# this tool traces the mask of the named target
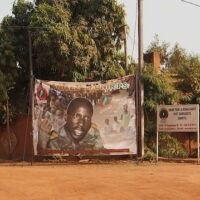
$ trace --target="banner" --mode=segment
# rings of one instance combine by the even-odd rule
[[[44,152],[52,153],[68,153],[72,152],[83,153],[106,153],[110,152],[114,153],[121,152],[128,152],[133,154],[137,154],[136,129],[135,122],[136,118],[135,111],[135,84],[134,76],[128,76],[118,79],[116,79],[103,82],[96,82],[78,83],[35,80],[34,96],[33,119],[33,138],[34,154],[44,154]]]

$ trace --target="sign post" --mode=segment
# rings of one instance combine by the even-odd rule
[[[159,151],[158,146],[158,142],[159,132],[157,130],[156,137],[156,162],[158,162],[159,154],[158,153]]]
[[[157,107],[157,139],[156,143],[157,147],[156,151],[156,159],[158,162],[158,157],[159,152],[158,145],[159,141],[158,136],[159,136],[159,132],[165,132],[169,133],[174,132],[180,132],[178,133],[185,132],[193,132],[197,133],[197,154],[198,164],[199,162],[199,104],[192,104],[188,105],[161,105]]]

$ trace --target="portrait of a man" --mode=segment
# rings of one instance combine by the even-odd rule
[[[103,144],[100,135],[99,131],[93,122],[92,124],[93,107],[89,100],[85,98],[74,98],[69,104],[67,110],[66,123],[64,127],[66,143],[65,141],[65,149],[99,149],[103,148]]]

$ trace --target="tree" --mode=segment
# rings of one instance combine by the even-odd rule
[[[181,48],[179,44],[175,44],[171,51],[169,52],[167,66],[171,71],[173,74],[173,72],[176,73],[176,71],[180,66],[186,62],[187,56],[185,49]]]
[[[164,105],[176,104],[178,101],[179,93],[174,87],[172,79],[169,73],[166,71],[159,73],[150,65],[146,65],[144,69],[144,71],[142,77],[144,84],[144,99],[145,121],[145,137],[149,144],[153,137],[153,139],[155,139],[156,129],[156,115],[157,105],[166,104]]]
[[[115,0],[79,0],[81,1],[73,0],[58,1],[54,0],[38,0],[35,5],[24,0],[18,0],[13,6],[13,17],[9,17],[6,25],[29,27],[31,31],[33,46],[33,55],[34,73],[36,77],[43,79],[48,79],[68,81],[84,81],[88,76],[93,80],[116,78],[125,74],[125,70],[120,64],[118,52],[120,50],[122,41],[121,34],[125,25],[125,13],[123,7],[117,4]],[[23,77],[27,77],[28,59],[28,47],[27,30],[23,29],[12,30],[15,40],[14,46],[17,60],[24,73]]]
[[[171,73],[168,69],[169,53],[169,49],[168,51],[169,44],[168,44],[164,42],[161,43],[157,35],[156,35],[154,39],[149,46],[149,47],[146,52],[146,54],[150,53],[154,51],[160,52],[161,56],[161,62],[165,65],[165,69],[160,71],[159,72],[156,68],[155,70],[151,64],[145,64],[144,70],[142,75],[144,86],[144,98],[145,120],[145,144],[146,142],[148,148],[154,149],[155,144],[156,128],[156,115],[157,105],[164,104],[174,104],[178,103],[180,95],[178,89],[177,91],[174,85],[174,81]]]
[[[125,75],[125,71],[121,56],[119,56],[119,52],[122,42],[121,33],[125,24],[125,12],[122,6],[117,4],[116,0],[60,0],[39,0],[34,3],[24,0],[17,0],[13,5],[12,16],[6,16],[2,22],[0,38],[3,42],[0,47],[0,56],[2,55],[2,61],[6,56],[2,53],[10,52],[9,54],[12,58],[7,59],[13,64],[6,64],[3,72],[1,69],[0,77],[0,81],[9,80],[9,85],[0,89],[2,96],[7,94],[12,103],[13,107],[17,108],[17,113],[23,113],[27,111],[28,104],[29,84],[29,54],[28,31],[31,32],[33,66],[34,76],[39,79],[70,81],[83,81],[88,79],[93,80],[102,80],[119,77]],[[7,40],[10,46],[5,46]],[[0,63],[1,67],[4,63]]]
[[[200,61],[198,56],[188,56],[185,61],[186,62],[182,63],[177,70],[177,81],[175,85],[175,86],[182,94],[180,100],[181,103],[194,103],[192,104],[198,103],[199,105],[200,101]]]
[[[16,59],[14,53],[14,49],[12,45],[12,41],[10,40],[9,33],[4,31],[1,28],[0,33],[0,117],[1,115],[0,120],[1,123],[5,123],[5,106],[6,102],[10,101],[11,100],[10,98],[13,92],[13,89],[16,83],[17,75]],[[11,115],[12,117],[12,113],[14,109],[11,109]]]
[[[145,53],[146,54],[148,54],[155,51],[155,52],[159,52],[161,56],[161,64],[165,64],[167,62],[169,54],[168,56],[168,53],[169,43],[167,43],[164,41],[161,42],[158,35],[156,34],[154,37],[153,41],[152,41],[148,47],[148,48]]]
[[[44,1],[36,1],[37,7],[32,19],[32,25],[47,28],[47,33],[40,33],[36,36],[38,43],[33,44],[36,50],[41,48],[42,46],[45,50],[48,45],[56,51],[54,52],[49,52],[54,59],[54,63],[49,63],[49,68],[61,68],[62,80],[75,81],[84,81],[88,76],[93,80],[106,79],[115,78],[124,75],[124,69],[120,66],[117,54],[121,47],[121,33],[125,24],[125,13],[122,6],[117,5],[116,0],[95,0],[97,1],[89,0],[82,0],[48,1],[42,0]],[[43,52],[36,52],[38,59],[47,57]],[[39,62],[38,65],[47,67],[45,62]],[[52,43],[55,39],[56,45]],[[59,65],[59,67],[55,67],[55,65]],[[36,45],[39,44],[40,48]]]
[[[185,104],[186,103],[199,103],[200,101],[200,57],[196,55],[192,55],[187,53],[185,49],[181,48],[179,44],[175,44],[171,51],[169,53],[168,61],[166,65],[174,80],[173,79],[173,84],[176,90],[180,92],[181,95],[179,97],[179,103]]]

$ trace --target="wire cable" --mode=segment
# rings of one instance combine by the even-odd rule
[[[200,7],[200,5],[189,1],[183,0],[181,0],[182,2],[190,4],[197,7]]]
[[[26,25],[28,26],[20,25],[6,25],[2,23],[0,23],[0,29],[4,28],[9,29],[13,29],[11,28],[16,29],[21,29],[32,30],[36,29],[34,30],[48,31],[46,32],[50,31],[50,27],[46,26],[47,27],[38,26],[34,26]],[[77,24],[73,24],[69,26],[74,27],[77,26],[75,25]]]

